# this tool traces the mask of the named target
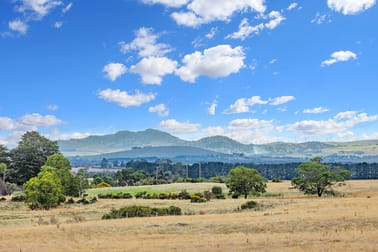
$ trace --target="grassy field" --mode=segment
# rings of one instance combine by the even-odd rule
[[[247,200],[241,199],[214,200],[204,203],[192,203],[180,200],[146,200],[140,199],[102,200],[90,205],[74,205],[64,206],[48,211],[30,211],[22,203],[0,202],[0,251],[121,251],[275,251],[378,251],[378,180],[367,180],[363,181],[348,181],[345,187],[339,189],[345,197],[329,198],[321,198],[306,196],[290,188],[290,182],[276,183],[268,183],[268,193],[283,193],[278,197],[252,199],[264,206],[260,210],[234,211]],[[178,216],[121,219],[115,220],[100,220],[102,215],[111,209],[134,204],[160,207],[174,205],[181,207],[186,215]],[[149,187],[152,191],[167,192],[185,189],[192,192],[210,189],[215,184],[174,184]],[[146,187],[131,189],[148,191]],[[129,190],[128,187],[116,190]],[[92,195],[99,191],[90,191]]]

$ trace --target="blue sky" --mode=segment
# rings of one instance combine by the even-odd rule
[[[25,131],[35,130],[52,139],[80,138],[93,134],[107,134],[122,130],[140,131],[149,128],[162,130],[185,139],[195,139],[215,135],[224,135],[245,143],[324,141],[345,141],[378,138],[378,73],[377,69],[378,49],[378,8],[375,0],[271,1],[257,0],[95,0],[91,1],[43,0],[1,0],[0,5],[0,78],[1,88],[0,111],[0,143],[13,148]]]

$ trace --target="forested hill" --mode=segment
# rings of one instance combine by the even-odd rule
[[[130,158],[133,153],[137,153],[139,157],[148,156],[159,158],[172,158],[172,148],[180,148],[181,152],[179,156],[192,156],[195,154],[199,159],[203,156],[222,157],[226,158],[233,157],[253,158],[274,159],[284,158],[301,160],[315,156],[322,156],[326,160],[330,162],[378,162],[378,140],[347,142],[323,142],[288,143],[280,142],[259,145],[251,144],[244,144],[224,136],[216,136],[203,138],[196,141],[190,141],[184,140],[162,131],[151,129],[146,130],[134,132],[130,131],[121,131],[113,134],[98,136],[90,136],[86,138],[61,141],[58,142],[61,152],[67,156],[87,156],[102,155],[117,152],[118,158],[122,152]],[[170,148],[159,148],[161,147],[172,147]]]

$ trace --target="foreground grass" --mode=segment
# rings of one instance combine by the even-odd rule
[[[344,191],[346,197],[336,198],[321,198],[305,196],[289,188],[289,182],[269,184],[268,192],[274,193],[281,192],[283,196],[253,199],[268,207],[258,211],[235,212],[234,210],[246,201],[242,199],[214,200],[206,203],[195,204],[184,201],[135,200],[102,200],[92,205],[63,207],[49,211],[31,211],[20,205],[12,209],[8,203],[0,203],[0,230],[1,234],[0,251],[171,251],[308,251],[377,251],[378,243],[378,181],[348,181]],[[140,204],[152,206],[161,206],[176,205],[182,208],[185,213],[194,215],[126,219],[105,221],[98,218],[104,213],[109,211],[111,207],[119,207],[132,204]]]

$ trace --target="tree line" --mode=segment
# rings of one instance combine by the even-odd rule
[[[169,160],[156,160],[155,162],[151,162],[144,160],[135,160],[126,162],[117,160],[109,160],[103,159],[100,163],[109,163],[113,162],[117,164],[122,164],[121,168],[127,167],[132,168],[136,171],[144,171],[149,174],[158,174],[158,177],[163,178],[173,179],[176,177],[188,177],[194,179],[208,179],[214,177],[218,177],[227,176],[232,169],[238,166],[243,166],[256,169],[260,173],[266,178],[270,180],[274,178],[279,178],[285,180],[290,180],[298,175],[296,169],[301,163],[297,162],[278,164],[241,163],[208,162],[205,162],[189,164],[179,162],[175,163]],[[364,163],[327,163],[327,165],[334,166],[338,166],[349,171],[351,175],[351,179],[378,179],[378,163]]]

